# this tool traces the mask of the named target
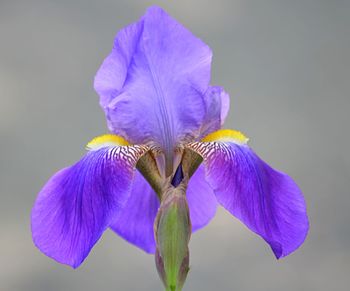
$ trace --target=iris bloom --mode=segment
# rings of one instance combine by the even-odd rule
[[[157,268],[167,290],[180,290],[188,270],[188,243],[191,233],[205,226],[214,216],[218,205],[222,206],[268,243],[277,258],[284,257],[298,248],[304,241],[308,228],[308,222],[305,203],[301,191],[289,176],[272,168],[257,156],[247,143],[248,139],[240,131],[221,129],[229,109],[229,95],[220,87],[209,85],[212,53],[209,47],[158,7],[151,7],[139,21],[124,28],[117,34],[112,51],[104,61],[96,75],[94,85],[100,97],[100,104],[105,112],[110,134],[99,136],[87,144],[87,152],[76,164],[58,171],[46,184],[38,195],[32,213],[32,231],[34,243],[42,252],[59,262],[76,268],[81,264],[104,231],[109,228],[129,242],[149,253],[156,253]]]

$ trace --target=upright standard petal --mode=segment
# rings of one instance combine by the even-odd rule
[[[300,189],[289,176],[273,169],[258,157],[246,144],[247,140],[244,135],[236,131],[222,130],[207,136],[202,143],[192,143],[187,146],[198,153],[203,157],[206,168],[207,180],[213,189],[220,204],[224,206],[228,211],[239,219],[253,231],[261,236],[271,247],[277,258],[284,257],[298,248],[304,242],[308,229],[308,221],[305,202]]]
[[[60,171],[53,176],[42,189],[37,198],[32,213],[32,232],[34,243],[45,254],[61,263],[67,264],[75,268],[80,265],[104,231],[115,218],[128,197],[134,173],[134,168],[137,161],[149,148],[142,146],[128,146],[124,140],[118,137],[108,135],[93,140],[88,146],[91,150],[76,164]]]
[[[142,175],[137,171],[135,174],[135,178],[132,185],[132,189],[129,198],[117,219],[112,223],[111,228],[112,230],[129,242],[149,253],[155,253],[155,243],[153,227],[155,218],[160,204],[157,195]]]
[[[204,95],[204,97],[206,108],[205,115],[200,131],[200,139],[212,132],[219,130],[223,124],[227,116],[229,110],[230,102],[228,93],[226,93],[222,87],[216,86],[210,86]]]
[[[106,114],[110,130],[125,137],[133,143],[154,142],[163,149],[165,153],[171,155],[176,144],[184,140],[190,140],[199,136],[199,131],[206,114],[206,107],[204,95],[208,87],[210,77],[211,49],[158,7],[150,7],[139,22],[125,28],[118,33],[112,52],[104,61],[95,78],[95,88],[101,98],[101,104]]]

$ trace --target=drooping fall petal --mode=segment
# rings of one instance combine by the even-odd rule
[[[104,231],[116,217],[128,198],[136,161],[149,149],[144,146],[123,146],[115,144],[120,138],[114,136],[109,139],[105,137],[93,140],[88,146],[92,148],[82,159],[72,166],[64,169],[55,174],[46,184],[40,192],[33,207],[31,220],[33,240],[37,247],[44,253],[61,263],[67,264],[75,268],[80,265]]]
[[[190,179],[186,194],[189,208],[190,212],[190,216],[192,227],[192,231],[194,232],[207,225],[211,220],[215,216],[217,207],[217,201],[212,188],[210,186],[206,180],[205,176],[205,172],[204,165],[201,165]]]
[[[111,228],[115,232],[129,242],[144,250],[146,253],[155,253],[155,245],[153,225],[159,206],[159,199],[154,191],[142,175],[138,172],[136,172],[129,198],[117,219],[112,223]]]
[[[271,247],[276,257],[279,258],[288,255],[302,244],[308,231],[308,220],[306,212],[306,205],[302,193],[294,181],[287,175],[272,168],[258,157],[246,144],[247,139],[239,132],[224,130],[212,134],[204,139],[204,142],[190,143],[188,147],[200,154],[203,158],[205,163],[207,180],[215,192],[218,202],[253,231],[261,236]]]

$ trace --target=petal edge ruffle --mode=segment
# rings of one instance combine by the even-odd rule
[[[161,9],[157,7],[150,7],[140,21],[120,31],[115,39],[115,46],[100,68],[95,78],[95,89],[99,93],[101,104],[105,112],[110,130],[121,135],[133,143],[138,144],[152,141],[162,148],[166,153],[172,153],[176,144],[182,141],[197,138],[204,118],[206,108],[204,96],[209,84],[212,52],[209,47]]]

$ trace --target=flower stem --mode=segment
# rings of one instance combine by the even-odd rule
[[[189,268],[189,252],[188,245],[191,233],[191,225],[186,195],[187,182],[185,181],[175,188],[170,183],[162,194],[161,204],[155,222],[155,234],[157,246],[156,255],[156,264],[159,275],[163,282],[167,291],[181,291],[183,285],[186,279]]]

